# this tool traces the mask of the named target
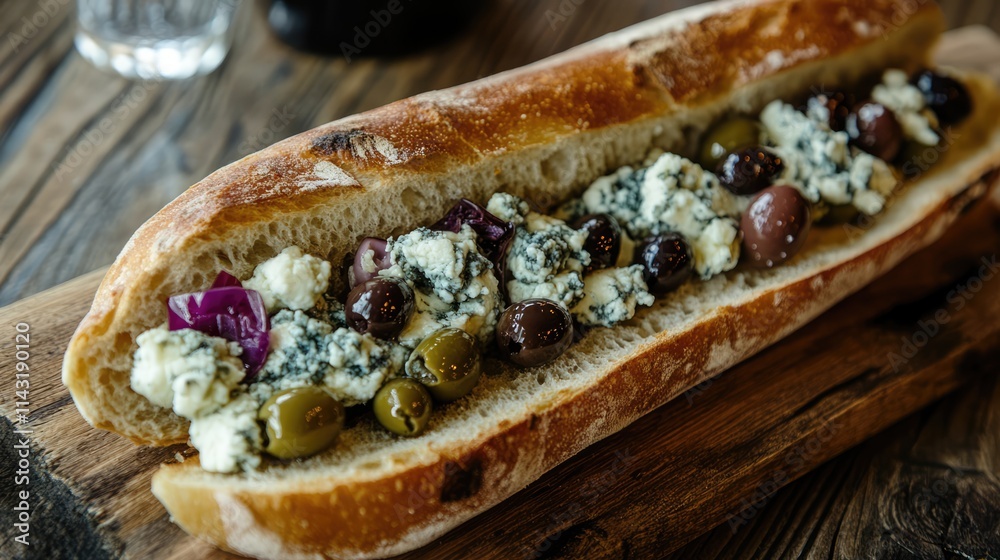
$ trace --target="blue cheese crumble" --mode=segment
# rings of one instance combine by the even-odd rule
[[[927,146],[936,146],[940,141],[940,137],[935,130],[939,123],[935,114],[927,105],[926,99],[921,91],[909,82],[906,72],[896,69],[889,69],[883,75],[882,83],[876,86],[872,92],[872,98],[892,111],[900,124],[906,138]]]
[[[590,263],[590,256],[584,248],[589,233],[584,230],[575,230],[561,220],[531,211],[524,201],[511,195],[497,194],[492,197],[487,207],[490,212],[497,211],[497,216],[514,223],[517,227],[507,258],[507,271],[510,279],[506,285],[510,304],[528,299],[541,298],[557,302],[570,309],[583,298],[584,283],[583,279],[584,267]]]
[[[138,348],[135,353],[130,379],[132,389],[156,405],[172,409],[180,416],[191,419],[214,412],[229,401],[231,392],[245,376],[243,364],[238,357],[243,349],[237,344],[190,329],[170,331],[164,326],[144,332],[137,337]]]
[[[590,262],[590,256],[584,248],[589,233],[585,230],[575,230],[559,219],[532,212],[523,200],[508,194],[498,193],[491,198],[486,210],[501,218],[515,223],[518,227],[508,257],[508,270],[512,279],[507,285],[511,303],[534,298],[548,299],[562,304],[584,325],[609,327],[632,318],[638,305],[651,305],[654,300],[643,279],[641,265],[629,266],[630,257],[618,260],[626,267],[601,270],[584,276],[584,267]],[[588,211],[582,205],[570,210],[563,206],[563,215],[579,217]],[[632,244],[628,236],[623,234],[623,240],[628,239],[628,246],[623,248],[631,256]]]
[[[328,323],[309,316],[302,312],[280,311],[272,320],[271,343],[272,350],[260,374],[250,388],[250,392],[261,404],[274,393],[288,389],[307,386],[324,386],[347,407],[371,400],[382,383],[400,371],[408,352],[400,346],[378,340],[367,334],[362,334],[345,327],[335,328]]]
[[[874,215],[882,211],[888,197],[896,188],[898,181],[891,168],[883,161],[849,146],[849,138],[846,132],[830,130],[829,124],[817,115],[811,117],[780,101],[774,101],[765,108],[759,117],[765,129],[765,139],[782,159],[785,167],[781,180],[797,188],[807,200],[815,204],[840,205],[852,205],[865,214]]]
[[[308,316],[331,325],[334,329],[347,326],[346,315],[344,304],[328,295],[323,295],[317,302],[315,306],[305,312]]]
[[[207,471],[225,473],[256,469],[261,463],[260,451],[263,447],[263,440],[260,426],[257,421],[258,402],[248,394],[243,393],[212,414],[194,419],[191,423],[189,430],[191,444],[199,450],[199,458],[202,468]]]
[[[738,218],[748,202],[722,188],[716,176],[693,162],[675,154],[663,153],[649,167],[637,170],[626,166],[613,174],[596,180],[584,193],[582,199],[587,212],[612,214],[632,238],[640,239],[650,235],[673,232],[683,235],[692,248],[695,270],[703,279],[733,269],[738,262],[740,246]]]
[[[465,226],[457,233],[419,228],[407,234],[388,240],[387,247],[393,266],[380,272],[381,276],[402,278],[413,288],[415,296],[415,312],[398,338],[401,344],[412,349],[433,332],[446,327],[459,328],[475,336],[485,344],[493,335],[502,304],[497,280],[492,271],[493,264],[477,250],[475,233],[470,226]]]
[[[524,200],[516,196],[506,193],[495,193],[490,199],[487,204],[486,210],[493,215],[504,221],[513,223],[516,227],[524,224],[526,216],[531,212],[530,205]]]
[[[325,260],[306,254],[299,248],[294,246],[285,249],[276,256],[257,266],[252,277],[243,283],[245,288],[259,292],[269,311],[274,312],[281,309],[304,310],[312,308],[320,296],[328,289],[331,272],[331,264]]]
[[[409,352],[399,345],[383,342],[367,334],[362,334],[348,328],[339,328],[329,338],[328,350],[329,362],[333,369],[324,378],[323,383],[346,407],[370,401],[384,382],[401,371]]]
[[[333,331],[332,325],[311,317],[300,311],[282,310],[271,319],[270,344],[270,352],[261,371],[250,388],[251,393],[261,404],[275,392],[293,388],[314,385],[320,385],[331,371],[328,352],[329,338]]]
[[[641,265],[635,265],[624,268],[610,268],[593,272],[586,277],[585,297],[572,309],[572,313],[582,325],[608,327],[633,318],[638,305],[648,306],[653,304],[655,300],[654,296],[648,292],[644,279]]]

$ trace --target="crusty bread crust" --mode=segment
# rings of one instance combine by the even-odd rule
[[[798,95],[811,85],[844,86],[887,66],[912,69],[926,62],[926,54],[943,27],[934,4],[887,0],[760,0],[717,4],[665,16],[525,68],[441,92],[431,92],[306,132],[221,169],[175,200],[139,230],[109,272],[67,351],[63,377],[83,415],[96,427],[116,431],[140,443],[167,444],[186,440],[186,422],[130,391],[128,377],[135,336],[162,321],[162,302],[169,294],[201,289],[221,267],[247,277],[255,265],[292,243],[337,262],[362,236],[398,233],[435,219],[460,195],[483,201],[499,189],[530,197],[545,206],[565,198],[595,178],[619,166],[639,161],[651,145],[681,151],[722,112],[755,111],[772,98]],[[571,385],[466,438],[421,440],[427,448],[372,471],[287,467],[251,476],[222,476],[202,472],[195,461],[164,467],[153,480],[153,491],[184,529],[229,550],[260,557],[377,557],[409,551],[506,498],[560,462],[692,386],[777,341],[939,236],[975,190],[966,189],[997,164],[1000,134],[990,132],[976,151],[954,152],[940,167],[949,169],[917,183],[858,244],[823,236],[806,248],[811,257],[774,275],[752,276],[737,272],[684,293],[696,297],[720,286],[740,295],[676,328],[647,328],[672,316],[664,305],[639,313],[643,328],[622,327],[590,335],[573,353],[599,352],[609,338],[619,337],[628,351],[591,376],[585,387]],[[994,92],[985,84],[978,91],[990,104],[996,121]],[[422,503],[411,508],[414,490]]]

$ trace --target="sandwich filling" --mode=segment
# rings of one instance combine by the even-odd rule
[[[771,268],[795,258],[813,225],[846,223],[882,212],[907,174],[907,160],[941,141],[943,131],[967,118],[973,108],[969,92],[958,80],[929,70],[913,76],[891,69],[864,98],[842,92],[813,95],[802,107],[776,99],[755,118],[734,115],[709,130],[694,158],[654,148],[644,161],[598,179],[548,214],[511,193],[496,193],[482,205],[463,199],[438,223],[387,239],[365,238],[346,269],[346,290],[338,290],[333,264],[298,247],[289,247],[257,266],[250,278],[237,279],[224,272],[206,291],[170,297],[167,323],[138,335],[131,376],[132,389],[152,402],[190,420],[191,444],[199,450],[201,466],[211,472],[253,471],[271,461],[294,460],[320,453],[334,445],[348,415],[364,416],[398,437],[414,437],[433,430],[432,411],[474,393],[485,355],[494,355],[524,369],[552,362],[591,329],[610,328],[627,321],[686,282],[708,279],[740,267]]]

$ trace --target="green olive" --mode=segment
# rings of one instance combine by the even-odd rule
[[[736,117],[723,121],[714,126],[704,137],[700,151],[699,162],[703,168],[714,172],[727,155],[733,151],[760,143],[760,127],[756,121],[742,117]]]
[[[379,389],[373,400],[373,410],[376,418],[382,426],[391,432],[403,436],[417,436],[423,432],[430,418],[432,410],[432,399],[426,388],[418,382],[407,378],[398,378],[389,381]]]
[[[463,329],[447,328],[436,332],[421,342],[411,354],[405,366],[407,375],[423,384],[437,401],[450,402],[465,396],[474,388],[480,378],[482,358],[477,340]]]
[[[307,386],[281,391],[271,396],[258,411],[258,419],[264,422],[268,440],[265,449],[268,454],[283,459],[305,458],[331,447],[343,429],[345,414],[343,405],[321,387]]]

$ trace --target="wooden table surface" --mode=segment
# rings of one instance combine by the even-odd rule
[[[430,89],[446,87],[530,62],[608,32],[694,2],[662,0],[495,0],[469,30],[449,45],[400,59],[343,61],[300,54],[278,43],[266,31],[260,10],[248,5],[239,12],[234,50],[221,68],[212,75],[178,83],[132,82],[94,70],[72,49],[73,13],[67,6],[46,14],[36,1],[0,0],[0,171],[0,307],[109,264],[134,230],[159,208],[209,172],[277,140],[334,119]],[[978,535],[970,527],[997,527],[1000,513],[982,504],[1000,504],[1000,384],[988,378],[823,466],[767,500],[767,507],[736,530],[724,524],[678,551],[675,557],[866,557],[903,558],[998,557],[995,535]],[[1000,4],[989,0],[950,1],[944,6],[952,25],[983,24],[1000,30]],[[910,532],[882,539],[887,527],[899,526]],[[920,513],[917,519],[897,519],[900,511]]]

